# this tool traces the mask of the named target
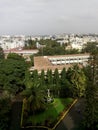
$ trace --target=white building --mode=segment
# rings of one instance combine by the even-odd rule
[[[50,56],[38,56],[34,57],[34,65],[33,69],[37,69],[38,71],[38,72],[42,70],[48,71],[46,70],[51,69],[53,72],[56,68],[60,71],[64,68],[68,69],[70,67],[74,64],[77,64],[82,67],[86,65],[87,65],[88,61],[90,57],[90,55],[88,54],[74,54],[70,55],[64,55]]]
[[[20,50],[14,49],[9,49],[11,50],[6,50],[4,51],[5,57],[6,59],[9,53],[14,53],[18,54],[22,56],[28,61],[30,61],[30,56],[35,54],[39,52],[38,51],[37,49],[33,50],[24,50],[18,49]]]

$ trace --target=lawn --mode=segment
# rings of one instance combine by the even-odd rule
[[[54,123],[60,118],[60,114],[65,110],[67,109],[69,105],[73,102],[73,99],[71,98],[55,98],[53,103],[49,104],[47,104],[47,107],[45,111],[39,114],[34,115],[29,117],[28,119],[28,123],[32,123],[32,125],[41,125],[50,126],[54,124],[52,123]]]

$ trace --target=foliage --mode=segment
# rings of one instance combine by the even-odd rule
[[[16,54],[15,56],[15,58],[13,54],[9,56],[8,59],[3,60],[0,64],[0,88],[4,89],[9,91],[10,93],[15,94],[22,90],[24,87],[24,82],[25,72],[27,68],[26,62],[21,58],[17,56],[19,59],[16,58]]]
[[[0,97],[0,130],[7,130],[9,127],[10,117],[11,103],[9,98],[8,97],[4,97],[4,94],[3,97]]]
[[[36,42],[37,44],[37,41],[40,45],[39,49],[38,47],[39,51],[37,55],[58,55],[71,54],[75,54],[80,52],[76,49],[72,49],[68,50],[64,49],[66,48],[66,44],[60,45],[61,44],[56,41],[58,40],[46,39],[41,39],[38,41],[37,40],[33,41],[34,40],[30,39],[26,41],[25,40],[25,45],[24,49],[36,49]]]
[[[71,84],[67,78],[67,73],[65,68],[63,68],[63,70],[61,72],[60,85],[61,86],[60,89],[60,96],[63,97],[69,97],[67,96],[71,97],[72,93],[71,92]],[[68,73],[69,74],[72,72]]]
[[[33,73],[33,79],[32,76],[28,71],[26,72],[25,85],[26,89],[24,90],[23,90],[22,94],[25,98],[25,110],[27,113],[27,115],[31,113],[35,114],[37,112],[41,110],[45,109],[44,98],[45,95],[43,90],[40,89],[40,85],[38,79],[38,74],[36,69]]]
[[[29,39],[25,41],[25,45],[23,49],[36,49],[36,41],[31,40],[33,39]]]
[[[47,46],[43,48],[38,49],[40,50],[39,51],[38,55],[64,55],[65,53],[65,49],[64,48],[59,46],[60,47],[55,46],[57,47],[52,47],[48,46],[50,47]]]
[[[70,68],[66,71],[65,67],[61,72],[59,75],[58,70],[59,69],[55,69],[54,73],[53,75],[51,70],[48,70],[46,74],[45,75],[44,70],[42,70],[40,75],[39,75],[37,70],[34,70],[32,74],[29,73],[27,76],[25,74],[25,79],[26,77],[28,78],[29,76],[30,80],[28,79],[27,78],[27,83],[25,84],[30,84],[27,86],[32,86],[32,81],[35,84],[39,84],[40,88],[40,90],[46,91],[47,93],[47,89],[50,89],[51,94],[53,94],[53,96],[68,97],[72,97],[72,95],[75,97],[80,97],[84,95],[85,87],[85,76],[82,69],[81,69],[77,66],[73,66],[73,68]]]
[[[24,58],[22,56],[15,53],[9,53],[7,57],[7,59],[17,60],[21,61],[20,60],[24,61]]]
[[[53,95],[55,96],[59,96],[60,91],[59,93],[60,87],[60,79],[58,69],[55,69],[53,79],[53,93],[54,91]]]
[[[31,87],[33,88],[29,88],[23,91],[23,95],[25,96],[27,101],[27,107],[28,105],[27,109],[25,106],[25,109],[30,113],[34,114],[39,111],[40,111],[45,108],[44,102],[43,99],[44,98],[43,95],[44,97],[43,91],[40,91],[37,85],[36,87],[34,86]]]
[[[47,88],[50,89],[51,89],[53,85],[53,81],[52,70],[47,70],[46,80]]]
[[[31,88],[32,84],[32,76],[28,70],[26,70],[25,73],[25,79],[24,80],[25,88]]]
[[[69,75],[71,84],[72,84],[73,97],[80,97],[84,95],[85,89],[85,85],[86,79],[85,75],[82,70],[81,67],[80,69],[78,65],[74,65],[70,70],[70,74]]]
[[[47,109],[44,109],[46,110],[40,113],[32,116],[33,115],[30,116],[27,122],[30,123],[31,121],[32,125],[38,125],[39,124],[40,125],[51,126],[53,123],[54,122],[57,120],[60,115],[61,112],[69,106],[67,105],[70,105],[72,103],[73,99],[71,98],[65,98],[67,99],[61,98],[55,98],[53,103],[51,104],[47,104]]]
[[[42,70],[40,76],[40,88],[44,89],[46,85],[45,82],[45,74],[44,70]]]
[[[87,78],[86,87],[85,98],[86,102],[84,103],[86,103],[85,116],[85,122],[84,122],[86,129],[94,130],[97,129],[98,117],[98,50],[97,52],[93,52],[91,56],[91,58],[89,62],[89,67],[88,65],[85,69],[85,73]]]
[[[65,50],[65,54],[78,54],[79,52],[79,50],[77,49],[67,49],[69,50]]]
[[[32,66],[34,66],[34,55],[30,55],[31,65]]]
[[[37,70],[34,70],[32,74],[31,75],[31,79],[32,77],[31,81],[32,80],[33,84],[39,84],[39,75]]]
[[[90,53],[95,50],[97,49],[98,51],[97,45],[98,47],[98,43],[96,42],[88,42],[82,51],[84,54],[84,52],[89,53]]]
[[[0,46],[0,60],[3,59],[4,59],[4,53],[2,48]]]

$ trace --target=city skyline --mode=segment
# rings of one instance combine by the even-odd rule
[[[69,33],[98,33],[98,28],[97,30],[98,24],[98,16],[97,11],[98,13],[98,6],[97,8],[98,2],[98,0],[52,0],[13,0],[0,0],[0,14],[1,18],[0,23],[0,35],[48,35],[52,34]]]

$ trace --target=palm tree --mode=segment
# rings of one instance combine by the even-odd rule
[[[22,94],[25,98],[25,109],[29,112],[34,114],[35,113],[37,112],[35,111],[39,111],[45,108],[44,99],[43,101],[44,95],[45,95],[43,90],[40,89],[40,85],[39,81],[35,78],[37,80],[32,79],[32,76],[31,78],[29,74],[28,73],[29,77],[30,78],[25,79],[25,82],[26,88],[22,93]]]

